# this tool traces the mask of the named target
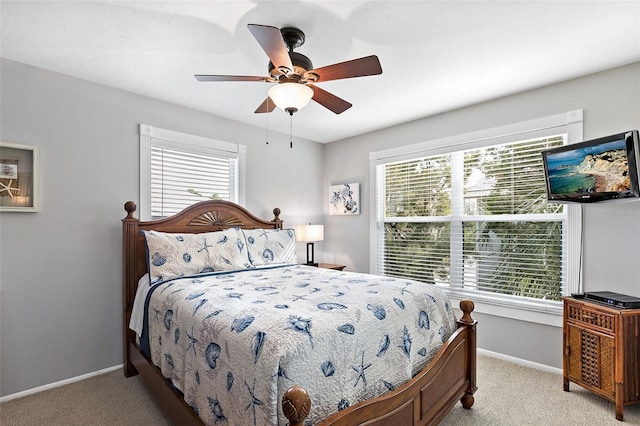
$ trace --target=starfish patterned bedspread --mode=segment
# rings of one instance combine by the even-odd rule
[[[147,296],[144,340],[148,342],[152,360],[183,394],[185,401],[193,407],[206,424],[253,425],[287,425],[287,420],[281,412],[281,399],[284,392],[293,385],[304,386],[312,398],[312,407],[307,424],[314,424],[359,401],[384,394],[409,380],[427,364],[456,328],[454,315],[446,295],[435,286],[409,280],[296,265],[186,277],[156,284]]]

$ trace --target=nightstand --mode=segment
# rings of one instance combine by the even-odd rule
[[[341,265],[328,263],[320,263],[319,262],[318,267],[327,269],[331,269],[341,271],[346,267],[345,265]]]

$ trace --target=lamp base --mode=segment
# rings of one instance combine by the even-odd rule
[[[314,246],[313,242],[308,242],[307,245],[307,260],[306,265],[310,266],[314,266],[317,267],[318,263],[314,261]]]

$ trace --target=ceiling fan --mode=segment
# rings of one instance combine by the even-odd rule
[[[278,84],[271,88],[265,101],[256,109],[255,113],[271,113],[277,105],[291,115],[303,107],[312,99],[336,114],[340,114],[350,108],[352,104],[312,84],[333,80],[382,74],[382,70],[378,57],[374,55],[334,64],[314,69],[311,60],[306,56],[293,50],[305,44],[305,35],[300,29],[292,27],[279,28],[265,25],[247,24],[248,28],[270,59],[268,68],[269,76],[210,75],[196,74],[195,78],[202,82],[239,81],[252,81]]]

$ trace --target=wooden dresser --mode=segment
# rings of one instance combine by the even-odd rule
[[[601,303],[570,297],[564,297],[563,346],[563,385],[565,391],[569,391],[569,383],[573,382],[615,403],[616,419],[623,420],[624,405],[640,403],[640,309],[622,309]]]

